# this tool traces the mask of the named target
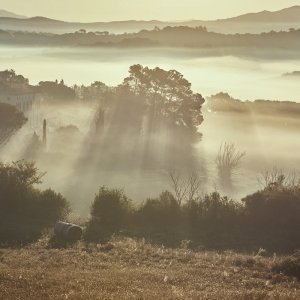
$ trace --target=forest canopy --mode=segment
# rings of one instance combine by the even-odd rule
[[[0,103],[0,146],[4,143],[18,130],[27,122],[27,120],[23,113],[19,111],[16,107],[9,104],[4,103]]]
[[[153,126],[163,122],[173,128],[179,128],[182,130],[187,131],[193,134],[197,133],[197,128],[203,121],[203,117],[201,113],[202,104],[204,103],[204,99],[199,93],[193,93],[190,82],[184,78],[182,74],[175,70],[166,71],[157,67],[153,69],[139,65],[132,65],[129,70],[129,76],[125,78],[121,87],[126,89],[135,96],[141,97],[145,111],[148,115]]]

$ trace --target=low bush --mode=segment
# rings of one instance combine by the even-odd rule
[[[285,275],[295,277],[300,280],[300,251],[298,251],[291,255],[282,259],[278,262],[274,263],[274,265],[272,267],[272,271],[279,273],[281,273]]]
[[[218,192],[214,192],[187,203],[182,207],[185,214],[185,217],[189,232],[189,238],[193,240],[197,243],[213,246],[219,246],[223,245],[226,246],[233,245],[237,242],[239,238],[242,209],[242,205],[226,197],[221,196]]]
[[[35,166],[34,163],[21,161],[8,164],[0,163],[0,243],[10,243],[15,242],[20,243],[24,243],[32,241],[38,238],[45,229],[53,226],[55,222],[66,217],[70,210],[69,205],[65,198],[61,195],[51,190],[42,191],[34,187],[40,182],[43,175]]]
[[[173,195],[170,192],[166,191],[159,195],[159,197],[155,199],[148,199],[140,208],[137,213],[138,223],[149,228],[158,230],[167,229],[180,225],[181,214],[181,210],[180,206]]]
[[[125,228],[130,220],[130,217],[132,213],[132,207],[131,202],[126,196],[122,190],[118,189],[110,189],[102,185],[95,197],[94,201],[91,208],[91,218],[86,229],[85,236],[86,240],[91,241],[98,241],[105,240],[115,233],[118,233],[121,229]]]
[[[171,192],[165,191],[159,197],[146,200],[141,206],[134,207],[125,195],[122,190],[101,187],[92,205],[91,216],[85,235],[87,241],[106,241],[114,234],[120,234],[145,238],[154,243],[172,246],[179,246],[184,241],[189,241],[189,247],[194,248],[203,247],[213,249],[235,249],[253,251],[264,248],[268,253],[277,252],[290,252],[300,248],[299,234],[300,230],[300,191],[299,184],[285,185],[282,180],[281,184],[272,184],[257,192],[244,198],[242,202],[234,201],[215,192],[180,204]]]
[[[180,243],[185,237],[183,233],[184,227],[184,221],[181,207],[173,195],[170,192],[166,191],[161,193],[158,198],[151,199],[147,199],[145,203],[143,203],[135,213],[134,220],[134,228],[130,228],[134,234],[140,237],[144,237],[154,242],[162,244],[172,245]]]
[[[281,178],[279,181],[268,184],[264,189],[246,197],[242,200],[245,206],[244,208],[243,225],[246,233],[258,242],[260,246],[267,249],[282,250],[282,251],[300,249],[300,243],[299,237],[300,227],[300,184],[285,184]]]

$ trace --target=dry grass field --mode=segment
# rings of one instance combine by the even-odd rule
[[[217,253],[204,250],[197,252],[186,249],[169,249],[126,238],[116,238],[106,245],[85,245],[81,242],[69,249],[55,249],[47,247],[47,239],[45,238],[32,245],[22,248],[14,249],[0,248],[0,300],[35,299],[41,300],[46,299],[300,299],[300,284],[295,278],[273,273],[270,268],[279,258],[274,255],[267,257],[256,255],[247,255],[230,252]]]

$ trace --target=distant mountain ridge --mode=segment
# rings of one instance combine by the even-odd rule
[[[156,26],[161,28],[168,26],[206,26],[209,31],[213,31],[221,33],[260,33],[264,31],[269,31],[273,30],[278,31],[283,30],[287,30],[291,27],[300,28],[300,6],[295,6],[272,12],[270,11],[263,11],[255,13],[249,13],[234,17],[225,19],[206,21],[202,20],[180,21],[173,22],[154,20],[148,21],[136,20],[101,22],[92,22],[88,23],[80,22],[70,22],[57,20],[39,16],[28,18],[19,16],[0,9],[0,28],[4,30],[10,30],[33,31],[39,32],[60,33],[74,32],[80,29],[85,29],[89,31],[109,31],[113,33],[136,32],[145,29],[150,30]],[[2,11],[6,13],[1,14]]]
[[[25,16],[16,14],[3,9],[0,9],[0,17],[10,18],[23,19],[28,18]]]
[[[226,21],[251,22],[300,22],[300,6],[293,6],[291,7],[282,9],[282,10],[272,12],[270,11],[263,11],[256,13],[250,13],[241,15],[236,17],[219,20],[217,21]]]

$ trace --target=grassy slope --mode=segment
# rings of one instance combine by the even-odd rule
[[[128,239],[116,239],[106,246],[85,246],[81,244],[69,249],[46,249],[46,240],[41,240],[37,244],[20,249],[0,249],[0,299],[128,299],[255,299],[300,299],[300,284],[295,279],[272,273],[270,267],[276,258],[269,258],[238,254],[230,252],[219,254],[215,252],[194,252],[183,249],[167,249]]]

